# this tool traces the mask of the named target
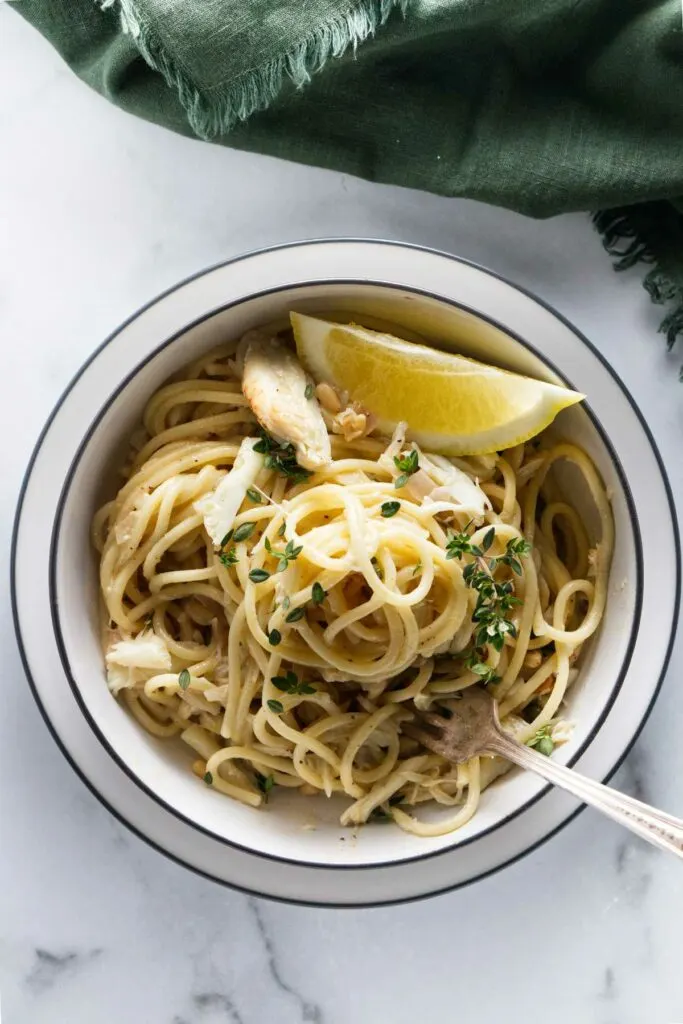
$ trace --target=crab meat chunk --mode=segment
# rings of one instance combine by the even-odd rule
[[[311,383],[294,353],[281,340],[251,330],[243,337],[238,350],[238,358],[243,362],[242,390],[258,420],[271,435],[281,442],[289,442],[294,446],[299,464],[308,470],[315,470],[331,463],[331,449],[329,435]]]

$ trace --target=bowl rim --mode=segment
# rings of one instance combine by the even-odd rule
[[[148,785],[119,751],[95,719],[83,694],[70,661],[64,636],[57,580],[62,525],[76,472],[103,418],[138,374],[162,352],[192,330],[216,316],[252,300],[292,289],[338,284],[361,287],[367,285],[405,292],[436,300],[453,309],[468,313],[497,328],[532,354],[569,386],[573,386],[569,378],[533,345],[492,317],[475,310],[465,304],[419,288],[411,289],[380,280],[364,281],[343,278],[332,280],[309,280],[256,291],[205,313],[166,338],[144,356],[112,390],[88,426],[66,473],[55,512],[50,543],[49,566],[49,588],[52,623],[62,666],[75,699],[89,725],[109,754],[134,783],[166,810],[184,823],[225,844],[271,861],[305,866],[317,869],[362,870],[423,861],[456,848],[462,848],[489,835],[529,809],[553,787],[547,782],[532,796],[487,827],[468,837],[458,839],[458,832],[452,833],[452,841],[437,849],[391,860],[380,860],[331,865],[323,861],[285,856],[255,848],[228,837],[184,813]],[[598,416],[586,400],[582,406],[599,437],[616,472],[624,497],[633,534],[635,553],[635,601],[626,648],[613,684],[588,735],[567,761],[569,767],[575,764],[594,740],[618,696],[630,664],[640,626],[643,596],[643,557],[641,531],[633,495],[620,459]]]
[[[681,594],[681,574],[680,539],[672,492],[660,452],[649,428],[631,394],[605,358],[579,330],[550,305],[530,291],[487,268],[466,259],[428,247],[388,240],[365,238],[319,238],[257,249],[203,269],[175,284],[137,310],[114,331],[91,353],[64,390],[39,436],[29,461],[20,491],[11,544],[11,594],[13,617],[21,657],[31,690],[41,713],[58,745],[74,769],[103,804],[120,820],[146,841],[162,852],[200,874],[215,877],[188,863],[157,844],[125,819],[122,813],[112,807],[88,779],[85,771],[80,768],[51,723],[31,673],[21,631],[17,594],[16,562],[19,525],[27,488],[36,459],[54,419],[76,383],[94,360],[122,331],[145,311],[190,282],[207,274],[241,260],[277,250],[320,244],[341,243],[370,244],[393,246],[407,250],[429,253],[472,268],[503,283],[512,289],[523,294],[558,320],[583,344],[602,365],[618,386],[633,412],[653,454],[666,496],[676,559],[672,623],[660,673],[652,690],[651,698],[634,732],[605,777],[609,778],[622,762],[635,741],[650,713],[661,688],[675,638]],[[423,292],[431,295],[441,303],[465,310],[478,318],[492,323],[536,354],[542,362],[562,378],[567,379],[547,358],[509,328],[476,310],[468,310],[466,306],[442,295]],[[579,808],[558,824],[556,828],[511,858],[483,873],[438,890],[442,892],[474,881],[522,857],[558,831],[583,808]],[[637,518],[633,513],[630,490],[621,472],[621,465],[609,439],[593,413],[591,420],[598,430],[623,484],[635,536],[639,538]],[[189,323],[171,337],[167,339],[134,368],[107,403],[107,407],[148,360],[154,358],[160,349],[170,344],[194,325]],[[242,847],[210,831],[212,837],[247,851],[250,855],[263,856],[273,860],[285,859],[246,847]],[[252,292],[244,295],[234,303],[228,303],[199,318],[199,323],[223,309],[247,301],[260,293]],[[420,289],[367,278],[358,283],[401,288],[405,291],[419,293]],[[417,857],[387,862],[390,866],[447,853],[450,846]],[[339,869],[347,866],[313,863],[289,858],[291,862],[299,866],[315,866]],[[601,722],[612,705],[619,689],[615,687],[600,717]],[[366,867],[381,867],[381,862],[362,865],[348,865],[357,870]],[[483,836],[482,832],[470,839],[455,845],[462,846]],[[269,291],[282,291],[292,286],[284,283]],[[497,828],[509,820],[511,816],[507,816],[491,827]],[[594,739],[595,728],[581,749],[589,745]],[[516,816],[529,806],[528,802],[511,815]],[[353,283],[347,278],[337,278],[338,283]],[[335,283],[328,278],[314,283]],[[79,448],[79,454],[87,444],[87,437]],[[195,822],[190,822],[193,828],[203,829]],[[303,286],[306,282],[296,281],[294,286]],[[423,898],[430,894],[426,893],[413,898]],[[331,905],[317,901],[314,905]],[[227,881],[220,879],[220,883],[230,885]],[[384,900],[381,905],[393,902]],[[88,436],[96,424],[92,424]],[[403,902],[403,897],[394,902]]]

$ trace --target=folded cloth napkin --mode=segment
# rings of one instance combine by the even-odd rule
[[[572,210],[598,210],[594,220],[618,269],[650,262],[645,284],[655,302],[670,304],[662,326],[671,348],[683,327],[683,13],[679,0],[234,0],[20,0],[14,8],[49,38],[82,79],[123,108],[173,129],[244,149],[342,170],[374,180],[425,189],[448,196],[467,196],[541,217]]]

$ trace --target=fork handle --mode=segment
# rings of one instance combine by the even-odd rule
[[[683,859],[683,821],[650,806],[629,796],[584,776],[574,770],[559,764],[529,747],[523,746],[502,733],[496,733],[487,744],[487,750],[502,756],[523,768],[533,771],[555,785],[569,792],[583,802],[594,807],[652,844],[674,853]]]

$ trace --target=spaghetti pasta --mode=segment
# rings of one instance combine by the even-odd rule
[[[605,605],[614,531],[609,501],[596,469],[582,449],[542,436],[501,454],[449,460],[406,443],[401,427],[391,441],[374,435],[371,419],[358,410],[343,418],[340,397],[325,383],[320,398],[333,459],[307,471],[297,465],[290,446],[263,434],[243,393],[235,343],[201,357],[151,398],[143,414],[143,430],[133,440],[121,490],[94,516],[93,539],[99,553],[108,683],[143,727],[158,737],[182,739],[197,755],[193,769],[208,785],[253,807],[263,806],[274,786],[348,797],[341,823],[356,824],[383,817],[420,836],[446,834],[475,814],[481,791],[508,766],[498,758],[479,758],[455,767],[401,733],[414,709],[455,700],[466,686],[486,685],[499,703],[503,726],[528,743],[541,736],[550,742],[583,645],[599,626]],[[571,461],[583,477],[600,519],[600,540],[592,550],[578,510],[550,484],[556,462]],[[472,579],[479,570],[509,597],[504,635],[483,643],[480,607]],[[454,809],[446,818],[422,820],[414,809],[424,802]],[[211,536],[222,518],[231,525],[223,537]],[[411,463],[405,480],[396,480],[401,462]]]

